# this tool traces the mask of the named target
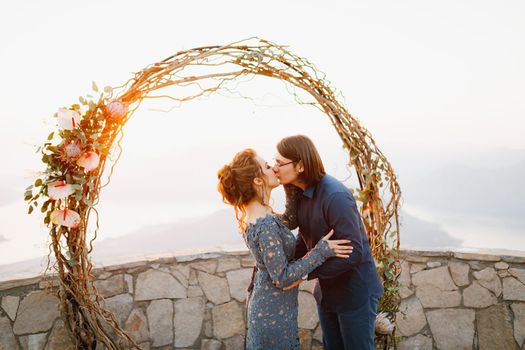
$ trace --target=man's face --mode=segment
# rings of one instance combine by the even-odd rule
[[[275,163],[273,167],[273,171],[274,171],[279,180],[282,185],[288,184],[292,184],[298,181],[298,177],[302,169],[302,165],[297,163],[292,162],[291,160],[284,157],[277,153],[275,157]]]

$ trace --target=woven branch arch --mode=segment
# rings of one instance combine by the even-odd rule
[[[25,198],[29,203],[29,214],[38,206],[38,198],[45,198],[40,210],[45,214],[44,223],[49,226],[51,239],[50,252],[56,259],[55,268],[61,283],[58,292],[62,308],[62,315],[79,348],[90,349],[98,342],[102,342],[107,348],[138,347],[121,328],[112,313],[102,307],[102,298],[96,290],[89,254],[98,231],[98,213],[96,207],[101,189],[109,184],[114,167],[122,151],[120,146],[124,126],[146,98],[167,98],[181,103],[224,89],[226,83],[242,76],[264,76],[279,79],[296,89],[306,92],[314,100],[309,102],[301,101],[298,95],[294,93],[297,103],[313,105],[328,117],[349,153],[349,163],[355,171],[360,186],[354,190],[355,197],[361,204],[360,209],[374,257],[386,291],[380,302],[379,310],[386,312],[393,321],[399,305],[398,291],[399,261],[399,230],[398,213],[400,202],[400,189],[392,166],[377,146],[370,133],[346,109],[336,97],[333,89],[322,74],[306,59],[295,55],[282,46],[257,37],[253,37],[223,46],[205,46],[179,52],[138,72],[123,85],[115,88],[105,87],[103,93],[93,84],[97,96],[80,97],[80,103],[59,110],[57,114],[59,127],[39,149],[47,167],[42,176],[26,189]],[[199,91],[188,96],[154,95],[153,93],[169,86],[196,87]],[[97,221],[92,240],[88,239],[88,221],[94,216]],[[192,68],[211,69],[211,73],[190,75]],[[104,323],[108,324],[119,337],[119,342],[111,338]],[[107,179],[103,182],[103,173],[109,160],[111,165]],[[393,334],[381,338],[386,347]]]

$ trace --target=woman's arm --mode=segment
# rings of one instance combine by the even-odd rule
[[[275,219],[272,219],[270,223],[261,227],[259,234],[259,249],[265,265],[274,285],[279,288],[283,288],[306,275],[322,264],[326,259],[335,255],[335,250],[330,247],[327,240],[321,239],[316,246],[302,258],[289,263],[284,252],[283,243],[278,230],[284,229],[279,226]]]

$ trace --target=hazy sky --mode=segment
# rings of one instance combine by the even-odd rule
[[[89,92],[93,79],[101,86],[119,86],[135,72],[180,50],[207,45],[225,44],[256,35],[288,46],[291,51],[310,60],[345,97],[345,105],[373,134],[379,146],[392,162],[402,181],[416,178],[451,159],[464,165],[483,167],[505,166],[517,160],[509,156],[498,164],[501,154],[524,154],[525,143],[525,5],[523,1],[281,1],[248,4],[244,1],[207,1],[193,2],[163,1],[46,1],[3,2],[0,6],[0,71],[1,75],[0,146],[3,154],[0,179],[0,264],[38,256],[45,252],[47,230],[41,226],[39,213],[28,217],[22,197],[24,189],[43,168],[35,149],[55,127],[54,112],[60,107],[70,105]],[[274,145],[283,136],[299,133],[310,135],[319,147],[328,171],[343,180],[348,174],[339,141],[326,116],[317,110],[298,105],[280,81],[256,78],[238,85],[237,90],[252,101],[229,95],[216,95],[197,101],[192,101],[168,113],[154,112],[155,107],[169,108],[169,103],[160,101],[148,102],[133,117],[125,129],[124,152],[110,185],[101,195],[101,238],[122,235],[142,227],[224,208],[215,190],[216,170],[242,148],[253,147],[270,160],[274,153]],[[468,246],[494,246],[494,240],[477,244],[476,239],[469,239]],[[497,248],[514,248],[511,238]],[[276,207],[282,197],[276,196]]]

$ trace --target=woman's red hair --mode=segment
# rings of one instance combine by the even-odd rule
[[[234,207],[236,218],[239,224],[239,228],[241,232],[245,231],[248,225],[245,220],[246,216],[246,206],[250,201],[259,196],[253,186],[255,177],[264,178],[262,170],[258,162],[255,158],[257,154],[253,149],[247,149],[238,152],[230,163],[222,167],[218,172],[218,183],[217,190],[221,193],[223,202]]]

